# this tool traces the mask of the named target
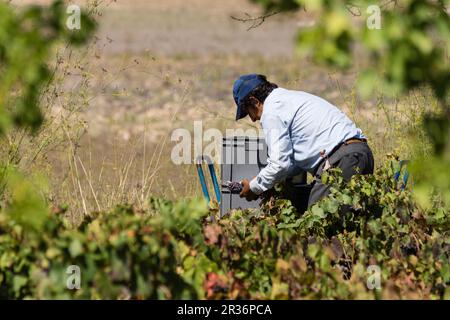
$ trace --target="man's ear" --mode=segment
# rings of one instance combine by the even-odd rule
[[[256,107],[260,102],[256,97],[252,96],[249,97],[249,98],[251,102],[252,105]]]

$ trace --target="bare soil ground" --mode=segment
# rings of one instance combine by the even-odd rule
[[[205,0],[165,0],[161,1],[153,0],[102,0],[103,16],[99,19],[100,27],[98,35],[102,43],[109,43],[106,49],[109,54],[126,53],[140,53],[147,50],[157,55],[197,54],[201,55],[237,53],[244,54],[260,53],[266,56],[293,56],[293,43],[297,25],[309,20],[305,17],[292,14],[288,16],[279,17],[275,16],[259,27],[247,32],[247,26],[230,18],[230,16],[243,17],[245,12],[258,17],[261,13],[259,7],[246,0],[211,1]],[[12,4],[50,3],[50,0],[12,0]],[[87,1],[72,2],[84,5]],[[109,42],[106,37],[114,41]]]

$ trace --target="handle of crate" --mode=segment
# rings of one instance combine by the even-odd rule
[[[197,171],[202,189],[203,195],[209,203],[211,200],[206,182],[206,181],[202,166],[203,162],[207,163],[209,171],[213,185],[217,201],[219,204],[221,201],[221,194],[220,189],[214,167],[213,163],[209,157],[204,155],[197,157],[196,162]]]

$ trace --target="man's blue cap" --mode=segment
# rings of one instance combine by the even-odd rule
[[[236,121],[247,116],[247,112],[243,110],[242,102],[243,102],[245,98],[249,95],[251,91],[257,87],[265,81],[265,77],[261,75],[255,74],[246,74],[248,75],[243,75],[238,78],[234,83],[233,88],[233,97],[235,102],[237,106]]]

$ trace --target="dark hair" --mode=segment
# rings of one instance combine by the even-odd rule
[[[277,85],[268,81],[267,82],[266,76],[262,75],[258,75],[258,76],[263,82],[250,92],[248,96],[242,102],[243,106],[247,108],[252,105],[250,98],[252,96],[259,100],[261,103],[265,103],[264,102],[267,97],[274,89],[279,87]]]

